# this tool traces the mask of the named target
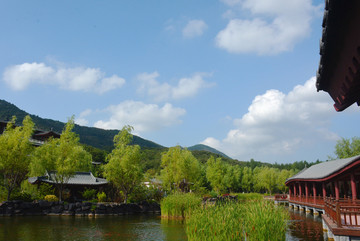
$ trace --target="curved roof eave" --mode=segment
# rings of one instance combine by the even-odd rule
[[[296,181],[324,181],[332,178],[344,172],[350,168],[355,165],[360,164],[360,155],[349,158],[334,160],[314,165],[308,168],[301,171],[292,177],[286,180],[285,184]]]

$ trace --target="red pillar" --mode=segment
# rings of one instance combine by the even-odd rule
[[[334,181],[335,183],[335,196],[336,200],[339,200],[339,186],[338,181]]]
[[[306,200],[308,198],[309,194],[308,186],[308,182],[305,182],[305,194]]]
[[[326,196],[326,193],[325,182],[322,182],[322,190],[323,198],[327,197]]]
[[[292,196],[291,185],[289,185],[289,197],[291,197]]]
[[[293,186],[294,196],[298,195],[297,194],[296,189],[296,184],[295,182]]]
[[[316,189],[316,184],[317,183],[313,182],[313,196],[315,200],[316,198],[316,194],[317,196]]]
[[[355,180],[355,176],[354,172],[351,172],[351,186],[352,200],[356,200],[357,198],[356,184]]]

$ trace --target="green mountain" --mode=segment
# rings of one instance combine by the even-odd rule
[[[205,151],[213,153],[219,155],[228,159],[232,159],[223,153],[213,148],[203,144],[198,144],[187,148],[188,150],[193,151]]]
[[[16,106],[4,100],[0,100],[0,121],[7,121],[11,120],[12,116],[16,116],[17,120],[16,124],[20,125],[23,119],[26,115],[30,115],[36,126],[36,129],[44,130],[45,131],[52,130],[56,132],[61,133],[64,127],[65,123],[59,121],[55,121],[50,119],[45,119],[28,113],[20,109]],[[113,138],[120,130],[105,130],[97,128],[91,127],[87,127],[75,125],[74,132],[78,134],[80,138],[80,142],[84,144],[88,145],[105,150],[110,151],[113,147]],[[153,142],[134,135],[133,140],[133,144],[137,144],[143,148],[163,148],[163,146]]]

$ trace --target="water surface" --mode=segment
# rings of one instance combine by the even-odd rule
[[[56,216],[38,216],[0,217],[0,240],[46,241],[51,240],[58,241],[70,241],[93,240],[91,241],[106,240],[165,240],[174,241],[187,240],[184,228],[183,222],[176,220],[163,220],[157,215],[149,214],[147,215],[102,216],[96,218],[90,217]],[[289,228],[285,239],[290,241],[305,240],[323,240],[321,217],[314,218],[312,215],[308,215],[295,211],[289,211],[291,216],[289,223]]]

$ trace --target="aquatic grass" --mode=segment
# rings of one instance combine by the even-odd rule
[[[287,226],[287,212],[282,208],[277,207],[272,203],[263,200],[259,201],[255,200],[256,201],[238,202],[231,202],[223,203],[212,206],[207,206],[197,209],[186,221],[186,232],[189,240],[273,240],[284,240]]]
[[[258,193],[237,193],[236,195],[238,200],[246,201],[251,200],[263,200],[263,195]]]
[[[168,196],[163,199],[160,204],[161,208],[161,215],[162,217],[171,218],[181,218],[183,219],[188,217],[196,210],[201,206],[201,198],[198,196],[192,193],[175,193],[173,194]]]
[[[285,235],[287,228],[287,220],[289,219],[289,215],[287,211],[282,207],[274,205],[275,204],[271,201],[262,200],[264,201],[250,201],[246,203],[246,214],[244,218],[244,229],[248,240],[285,240]]]

